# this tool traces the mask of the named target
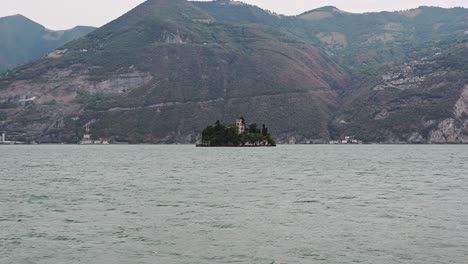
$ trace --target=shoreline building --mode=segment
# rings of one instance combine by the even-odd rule
[[[83,136],[82,140],[80,141],[80,145],[110,145],[110,141],[107,139],[99,138],[99,140],[94,140],[93,141],[92,136],[90,133],[90,124],[86,124],[85,126],[85,130],[86,132]]]
[[[94,143],[91,137],[90,130],[90,124],[86,124],[85,129],[86,133],[83,136],[82,140],[80,142],[81,145],[90,145]]]
[[[330,139],[329,144],[363,144],[363,141],[357,139],[353,136],[346,136],[345,135],[344,140],[331,140]]]
[[[7,140],[7,136],[6,132],[2,132],[0,136],[0,145],[11,145],[20,144],[24,144],[24,142],[16,141],[9,141]]]

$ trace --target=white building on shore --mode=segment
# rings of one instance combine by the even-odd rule
[[[93,141],[92,136],[90,133],[90,124],[87,124],[85,127],[86,134],[84,134],[82,140],[80,141],[80,145],[109,145],[110,143],[110,141],[106,139],[101,138],[98,140],[94,140]]]
[[[0,145],[7,145],[20,144],[24,144],[23,142],[15,141],[9,141],[7,140],[7,136],[6,132],[2,132],[0,138]]]
[[[329,144],[363,144],[363,142],[362,141],[357,139],[353,136],[345,136],[343,140],[333,140],[329,141]]]

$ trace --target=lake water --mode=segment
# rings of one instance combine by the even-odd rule
[[[388,146],[384,145],[342,146],[311,145],[307,146],[282,146],[275,148],[196,148],[192,146],[0,146],[0,264],[133,263],[191,264],[198,263],[349,263],[384,264],[403,263],[438,264],[468,264],[468,146]]]

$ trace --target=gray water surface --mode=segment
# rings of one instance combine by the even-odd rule
[[[36,263],[45,264],[87,263],[160,263],[164,264],[195,263],[358,263],[375,264],[412,263],[429,264],[468,264],[468,146],[281,146],[277,148],[196,148],[192,146],[0,146],[0,264]]]

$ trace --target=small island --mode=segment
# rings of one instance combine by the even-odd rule
[[[211,125],[204,129],[202,133],[202,143],[197,145],[197,147],[276,147],[276,142],[268,131],[268,129],[264,124],[259,129],[256,123],[251,124],[247,126],[244,118],[242,118],[237,119],[234,125],[225,126],[218,121],[213,125]]]

